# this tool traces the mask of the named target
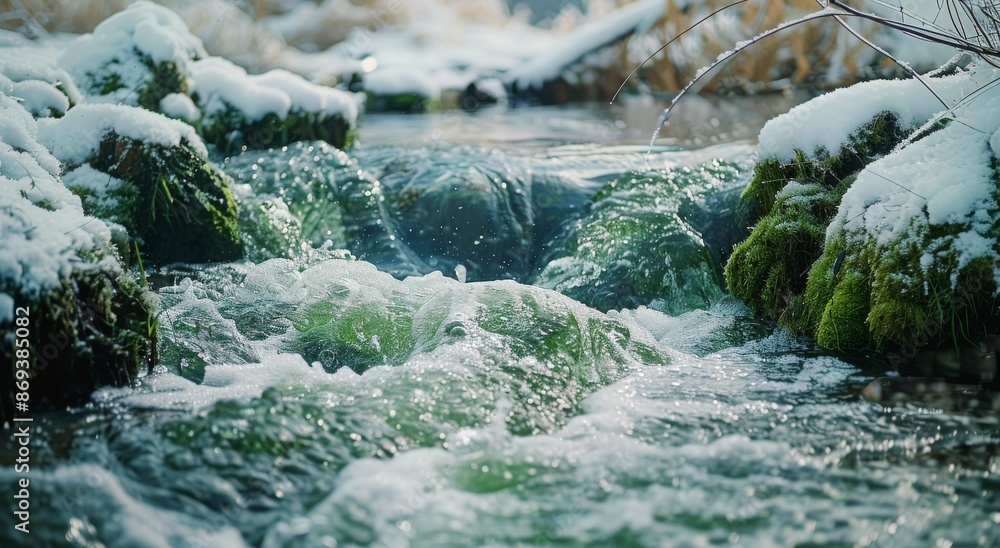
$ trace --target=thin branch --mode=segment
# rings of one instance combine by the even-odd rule
[[[657,50],[636,66],[623,81],[609,103],[613,104],[617,97],[621,92],[629,79],[646,63],[669,46],[671,44],[701,24],[719,13],[737,5],[747,2],[749,0],[737,0],[737,1],[718,9],[707,15],[664,44]]]
[[[950,106],[936,91],[926,82],[920,74],[906,63],[902,62],[882,48],[871,41],[858,32],[849,25],[839,16],[834,16],[834,19],[844,28],[858,39],[879,53],[883,55],[911,74],[915,78],[946,108]]]
[[[783,23],[749,40],[737,44],[735,48],[722,54],[710,65],[700,70],[696,75],[672,100],[670,104],[662,113],[657,124],[657,128],[661,127],[667,122],[672,111],[678,102],[686,93],[692,87],[715,68],[741,52],[745,49],[763,39],[797,25],[811,20],[848,14],[842,11],[826,8],[826,9],[807,15],[795,20]]]

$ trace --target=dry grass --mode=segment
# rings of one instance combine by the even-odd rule
[[[867,47],[838,26],[827,21],[812,21],[792,28],[771,39],[756,44],[719,71],[718,75],[705,85],[705,91],[760,89],[778,81],[795,84],[842,85],[854,82],[862,67],[877,59]],[[638,75],[652,91],[676,91],[695,76],[698,70],[714,61],[718,55],[731,49],[736,44],[780,24],[818,10],[815,0],[752,0],[728,10],[707,22],[643,66]],[[697,8],[681,9],[675,0],[667,0],[667,9],[664,15],[646,35],[653,37],[658,44],[666,43],[709,13],[730,4],[732,0],[708,0]],[[630,47],[640,40],[650,43],[647,36],[634,36],[614,46],[620,61],[602,76],[618,85],[641,59],[630,53]],[[864,22],[854,26],[870,38],[878,28],[874,23]]]
[[[286,45],[308,49],[323,49],[344,39],[358,27],[375,33],[383,26],[417,20],[445,18],[500,27],[512,21],[502,0],[442,0],[436,3],[409,3],[396,0],[331,0],[316,3],[317,9],[281,39],[257,22],[257,18],[277,15],[281,3],[275,0],[159,0],[182,16],[194,33],[202,37],[210,54],[226,56],[253,70],[281,66],[288,58]],[[784,84],[834,86],[852,83],[867,65],[883,62],[878,55],[829,18],[800,24],[758,43],[720,69],[717,75],[702,82],[706,91],[757,90]],[[708,20],[645,65],[637,74],[646,89],[655,92],[678,91],[701,69],[738,42],[818,9],[816,0],[750,0]],[[660,45],[667,42],[711,12],[728,4],[733,0],[706,0],[682,7],[689,2],[666,0],[665,14],[649,31],[623,40],[597,53],[604,62],[589,66],[583,63],[571,69],[578,77],[574,83],[558,82],[553,86],[555,100],[609,99],[634,66]],[[84,33],[133,0],[0,0],[0,7],[5,13],[0,28],[19,28],[26,18],[51,31]],[[883,27],[877,22],[852,17],[851,25],[865,36],[876,40]],[[948,0],[943,8],[967,6],[965,0]],[[609,7],[594,0],[594,11]],[[871,1],[853,3],[868,10]],[[568,11],[562,22],[575,20]],[[427,37],[438,41],[447,37]]]

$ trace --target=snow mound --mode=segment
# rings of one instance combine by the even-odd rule
[[[142,0],[105,20],[95,28],[93,33],[81,36],[68,46],[58,62],[69,72],[92,101],[138,105],[154,109],[165,94],[185,90],[190,61],[208,56],[200,39],[191,34],[179,16],[167,8]]]
[[[111,244],[111,232],[102,221],[84,215],[80,200],[63,185],[58,176],[59,162],[36,141],[36,125],[30,114],[11,97],[0,95],[0,204],[0,235],[0,296],[7,295],[4,300],[17,297],[16,293],[29,298],[37,298],[42,291],[57,289],[72,271],[97,266],[81,258],[86,255],[108,256]],[[0,322],[10,321],[1,308]]]
[[[71,105],[81,102],[83,97],[69,73],[58,66],[57,60],[63,51],[54,48],[33,46],[0,48],[0,73],[14,82],[40,81],[48,84],[65,97],[66,108],[62,108],[63,113]],[[48,103],[57,102],[61,105],[64,101],[48,99]],[[51,92],[46,91],[45,95],[51,98]]]
[[[793,161],[797,151],[810,155],[821,149],[831,153],[837,153],[853,132],[883,111],[895,113],[902,127],[913,127],[921,125],[946,107],[919,80],[886,80],[864,82],[826,94],[796,107],[786,114],[773,119],[766,124],[760,134],[759,158],[775,158],[782,162]],[[982,85],[967,75],[959,74],[942,78],[924,78],[930,87],[951,106]]]
[[[124,105],[88,104],[74,107],[62,118],[55,120],[39,120],[38,125],[38,138],[60,161],[70,164],[84,163],[94,153],[107,132],[114,132],[123,137],[166,147],[175,147],[184,142],[190,146],[203,158],[207,157],[207,150],[194,129],[189,125],[154,112]]]
[[[357,121],[358,106],[354,99],[345,92],[309,82],[301,77],[281,69],[276,69],[260,75],[248,75],[246,70],[222,58],[214,57],[193,63],[194,86],[191,93],[207,116],[225,114],[230,107],[238,110],[246,120],[253,121],[261,120],[268,114],[274,114],[284,120],[290,112],[324,113],[329,116],[340,115],[352,125]]]

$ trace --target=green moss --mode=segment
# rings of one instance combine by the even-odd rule
[[[122,98],[127,104],[136,105],[151,111],[159,112],[161,99],[172,93],[189,93],[188,76],[173,61],[157,62],[134,47],[124,61],[116,58],[97,72],[88,72],[83,82],[78,82],[91,94],[105,96],[125,92],[129,96]],[[145,70],[138,81],[126,81],[124,74],[136,74],[135,64],[141,65]]]
[[[970,346],[978,348],[978,341],[991,338],[998,330],[994,279],[996,266],[990,257],[978,257],[963,265],[954,239],[974,228],[968,222],[932,225],[915,218],[899,239],[879,245],[868,236],[849,235],[841,231],[830,236],[821,255],[810,268],[800,314],[791,320],[781,319],[782,323],[799,332],[815,336],[820,346],[839,351],[873,350],[898,357],[897,351],[906,355],[902,362],[905,370],[924,375],[958,375],[958,371],[934,368],[935,358],[927,353],[946,348],[965,354]],[[989,214],[996,220],[1000,211],[990,210]],[[918,361],[910,360],[921,352]]]
[[[110,94],[123,88],[124,84],[120,75],[116,73],[112,73],[104,76],[94,82],[92,89],[96,89],[100,95],[105,95]]]
[[[136,275],[120,271],[114,261],[99,262],[100,257],[93,257],[94,264],[103,265],[96,268],[75,270],[63,279],[61,286],[32,297],[20,297],[15,305],[30,309],[30,327],[28,337],[33,375],[30,382],[30,400],[33,411],[46,403],[59,408],[83,404],[94,390],[107,386],[126,386],[132,384],[142,368],[151,369],[156,362],[157,324],[154,314],[154,307],[145,288]],[[5,337],[0,354],[0,374],[11,380],[15,354],[12,340]],[[14,386],[6,382],[0,394],[0,420],[12,418]],[[0,279],[0,292],[16,296],[21,292],[16,282]],[[0,331],[13,334],[15,326],[9,323],[0,323]]]
[[[273,113],[269,113],[259,120],[247,120],[237,108],[227,105],[226,109],[220,113],[207,116],[201,122],[200,132],[206,142],[214,145],[226,155],[237,153],[244,147],[255,149],[277,148],[296,141],[323,141],[335,147],[343,149],[352,145],[356,138],[356,129],[340,115],[329,115],[324,112],[311,112],[291,111],[284,119]]]
[[[840,351],[869,350],[881,352],[905,349],[909,352],[967,345],[995,331],[995,303],[994,263],[987,257],[976,258],[960,268],[958,252],[951,247],[952,237],[963,231],[954,226],[911,227],[907,240],[892,242],[882,249],[873,242],[856,241],[849,243],[843,232],[829,241],[823,254],[810,269],[805,296],[805,315],[794,326],[798,331],[816,336],[820,346]],[[834,273],[834,266],[842,251],[844,256],[838,275]]]
[[[785,317],[789,320],[786,325],[796,333],[814,335],[820,323],[827,304],[832,298],[838,279],[839,272],[835,275],[835,268],[838,258],[843,253],[844,260],[848,260],[846,239],[841,235],[826,244],[824,252],[813,264],[809,271],[805,292],[800,301],[801,307],[798,314],[790,314]],[[850,263],[854,263],[852,254]],[[842,262],[841,270],[845,269]],[[849,263],[848,270],[852,269]]]
[[[174,262],[205,262],[233,260],[243,256],[243,248],[238,228],[238,210],[226,178],[186,144],[171,148],[135,141],[110,132],[105,135],[96,151],[88,160],[91,166],[125,182],[97,201],[83,194],[86,213],[122,224],[137,243],[150,265]]]
[[[725,269],[727,285],[732,293],[746,302],[755,313],[782,324],[795,332],[816,336],[821,345],[840,350],[854,350],[882,344],[901,329],[910,329],[922,320],[917,307],[907,304],[906,280],[919,279],[907,276],[920,255],[889,253],[858,243],[849,245],[844,234],[826,242],[827,229],[843,196],[863,167],[889,152],[908,135],[911,129],[900,124],[897,116],[887,110],[855,130],[835,154],[823,149],[795,152],[795,161],[783,163],[773,158],[765,158],[756,165],[750,183],[741,197],[740,211],[743,218],[755,225],[749,237],[735,247]],[[883,289],[872,294],[872,283]]]
[[[834,292],[823,313],[816,334],[817,343],[826,348],[839,351],[850,351],[864,349],[868,340],[867,316],[870,309],[869,294],[869,280],[858,272],[847,272],[834,288]]]
[[[725,268],[726,282],[731,293],[742,300],[757,314],[776,321],[784,315],[789,325],[795,326],[806,320],[793,308],[789,311],[789,304],[800,303],[797,298],[805,291],[808,270],[822,253],[826,229],[843,195],[853,182],[851,177],[830,189],[818,184],[790,186],[779,194],[770,212],[756,225],[748,238],[736,246]]]
[[[886,110],[853,132],[835,155],[823,148],[813,151],[795,151],[796,157],[794,161],[783,163],[774,158],[764,158],[756,165],[750,182],[743,194],[741,202],[741,211],[746,222],[751,225],[769,213],[774,205],[777,193],[790,181],[819,184],[827,188],[836,187],[845,179],[853,175],[874,160],[888,153],[912,132],[912,128],[902,126],[897,115]]]
[[[868,321],[871,334],[870,343],[874,348],[883,349],[889,344],[903,341],[904,337],[920,332],[930,320],[940,321],[943,308],[947,306],[942,300],[951,297],[951,284],[947,279],[941,280],[939,274],[950,267],[936,263],[926,274],[919,263],[923,251],[913,242],[896,244],[879,258],[872,257],[872,263],[875,270],[870,289],[871,297],[871,311]],[[869,250],[875,246],[869,243]]]
[[[143,56],[143,62],[150,72],[151,79],[137,89],[138,99],[138,106],[156,112],[160,111],[160,102],[168,95],[174,93],[188,93],[188,80],[186,74],[182,73],[178,66],[172,62],[155,63],[149,56]]]

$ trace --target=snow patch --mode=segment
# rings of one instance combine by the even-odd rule
[[[569,36],[562,39],[550,50],[541,55],[537,55],[524,64],[514,68],[507,74],[507,81],[520,88],[538,87],[560,75],[567,66],[594,50],[596,44],[609,44],[622,37],[634,32],[641,32],[647,29],[660,18],[666,8],[666,4],[661,0],[642,0],[619,9],[598,21],[586,23],[578,28]]]
[[[66,112],[70,106],[69,99],[51,84],[38,80],[27,80],[13,83],[10,92],[11,96],[21,99],[21,103],[32,115],[40,117],[47,117]]]
[[[165,115],[191,123],[195,122],[200,119],[200,111],[188,95],[180,93],[172,93],[165,96],[160,102],[160,111]]]
[[[364,90],[379,95],[396,95],[406,93],[413,93],[422,97],[436,99],[440,97],[440,85],[423,71],[419,69],[399,66],[394,66],[377,70],[364,76]]]

